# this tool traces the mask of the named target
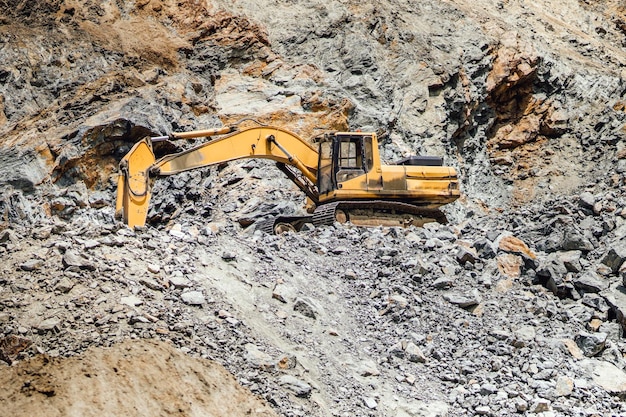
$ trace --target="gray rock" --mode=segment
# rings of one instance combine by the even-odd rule
[[[537,398],[539,399],[534,400],[532,405],[531,410],[534,413],[542,413],[547,412],[551,410],[551,403],[549,400],[541,398]]]
[[[432,282],[431,286],[438,289],[447,289],[453,286],[455,280],[454,277],[448,275],[444,275]]]
[[[82,256],[71,250],[67,250],[64,255],[62,259],[63,264],[65,268],[75,267],[80,269],[93,270],[97,269],[94,263]]]
[[[33,259],[20,264],[20,269],[30,272],[40,269],[43,265],[44,261],[40,259]]]
[[[580,332],[575,338],[576,343],[586,357],[592,357],[598,355],[606,347],[607,333],[594,333]]]
[[[601,295],[612,310],[615,314],[618,322],[623,327],[621,328],[626,329],[626,287],[613,285],[607,290],[602,292]]]
[[[48,331],[52,331],[58,333],[61,327],[61,320],[55,317],[53,317],[44,320],[37,324],[37,325],[33,327],[41,333],[44,333]]]
[[[391,247],[384,247],[377,249],[376,254],[377,252],[377,257],[381,258],[384,257],[393,257],[397,256],[399,252],[397,248]]]
[[[609,283],[593,271],[588,271],[575,278],[574,277],[573,282],[575,288],[587,293],[598,293],[609,287]]]
[[[486,383],[481,385],[479,393],[484,396],[494,394],[498,392],[498,388],[494,385],[490,383]]]
[[[529,405],[528,407],[528,403],[525,399],[518,397],[517,397],[513,399],[513,403],[516,409],[516,411],[522,413],[528,411]]]
[[[611,344],[605,349],[599,357],[602,360],[611,363],[623,371],[626,363],[620,350],[613,344]]]
[[[343,246],[339,246],[332,248],[330,251],[331,253],[336,255],[340,255],[349,251],[349,250],[347,247]]]
[[[601,261],[605,265],[606,265],[611,269],[613,273],[617,273],[624,262],[626,262],[626,241],[621,241],[610,248]]]
[[[530,325],[526,325],[519,328],[519,329],[515,330],[513,335],[514,337],[514,342],[515,346],[520,347],[526,346],[530,342],[535,340],[536,336],[536,327]]]
[[[420,279],[425,276],[433,270],[433,265],[427,262],[422,259],[416,259],[415,264],[413,267],[413,271],[414,277],[418,277]]]
[[[456,240],[457,236],[449,230],[445,228],[440,228],[436,230],[435,237],[435,238],[443,241],[447,241],[452,242]],[[430,223],[428,224],[432,224],[434,223]]]
[[[477,260],[477,254],[472,250],[463,246],[460,246],[457,251],[456,255],[456,259],[459,263],[459,264],[463,265],[469,262],[470,263],[474,264]]]
[[[276,361],[268,354],[260,350],[258,346],[250,343],[245,345],[246,355],[245,353],[245,358],[250,364],[257,368],[266,369],[272,368],[276,365]]]
[[[273,298],[283,303],[287,303],[296,298],[297,291],[293,287],[283,283],[277,283],[274,288],[272,294],[272,298]]]
[[[204,296],[201,291],[190,291],[183,293],[181,296],[182,301],[187,304],[192,305],[202,305],[206,303],[205,297]]]
[[[358,276],[355,271],[354,271],[351,269],[346,269],[343,275],[344,280],[345,279],[351,280],[355,280],[359,277]]]
[[[360,361],[357,366],[356,370],[358,375],[365,377],[376,376],[380,375],[380,371],[374,361],[366,359],[367,360]]]
[[[466,294],[453,291],[451,291],[444,294],[443,297],[445,300],[462,308],[467,308],[476,305],[480,303],[480,298],[476,292]]]
[[[585,293],[580,301],[585,305],[591,307],[600,312],[605,313],[611,309],[607,303],[605,298],[597,294],[593,293]]]
[[[297,397],[308,397],[312,391],[312,387],[307,383],[293,376],[289,375],[284,375],[280,377],[279,382],[280,385],[285,387],[294,393]]]
[[[456,407],[451,406],[440,400],[439,401],[431,400],[425,401],[409,400],[403,399],[402,403],[399,404],[397,414],[394,414],[394,417],[433,417],[450,415],[451,409]]]
[[[102,208],[110,205],[111,201],[110,196],[106,193],[99,191],[89,194],[88,200],[90,207],[98,209],[98,208]]]
[[[398,342],[391,346],[388,351],[388,354],[399,358],[404,358],[405,352],[404,347],[405,349],[405,343],[403,346],[403,342]]]
[[[432,250],[439,248],[443,248],[444,244],[440,239],[434,238],[430,238],[425,241],[424,246],[426,248]]]
[[[584,235],[573,229],[567,229],[564,234],[562,248],[567,251],[590,251],[594,249],[593,243],[586,237]]]
[[[102,244],[98,241],[93,239],[89,239],[89,240],[82,241],[82,243],[85,249],[87,249],[87,250],[95,248],[101,245]]]
[[[0,324],[6,324],[10,321],[11,317],[11,315],[7,312],[1,312],[0,310]]]
[[[223,252],[221,256],[222,260],[229,262],[236,260],[236,256],[237,257],[235,253],[226,251],[227,252]]]
[[[584,192],[580,194],[579,199],[579,203],[581,207],[588,209],[593,209],[594,205],[595,205],[596,201],[595,197],[589,192]]]
[[[168,282],[173,286],[178,289],[182,289],[191,287],[192,284],[190,280],[181,275],[172,275],[172,276],[168,278]]]
[[[388,305],[389,307],[396,306],[403,309],[405,308],[409,305],[409,301],[404,297],[401,295],[397,294],[393,294],[388,297]]]
[[[477,406],[474,411],[478,415],[491,415],[492,413],[491,409],[489,406],[483,405],[481,406]]]
[[[14,230],[9,229],[4,230],[0,231],[0,244],[5,244],[7,243],[16,244],[20,241],[17,235]]]
[[[566,376],[561,376],[557,378],[555,389],[555,395],[559,397],[565,396],[569,396],[573,392],[574,386],[574,381],[570,378]]]
[[[578,250],[570,251],[562,252],[558,253],[559,260],[563,263],[568,272],[578,273],[581,272],[582,268],[580,261],[582,252]]]
[[[608,392],[612,394],[622,395],[626,394],[626,372],[618,368],[614,365],[608,362],[594,359],[587,359],[581,364],[587,371],[589,376],[593,379],[594,383],[598,385]]]
[[[294,311],[298,312],[303,315],[310,318],[315,319],[317,314],[315,308],[308,302],[299,298],[295,300],[293,307]]]
[[[477,241],[472,245],[476,249],[479,256],[484,259],[493,259],[496,255],[496,251],[494,248],[494,244],[489,240],[484,238]]]
[[[163,290],[163,286],[155,280],[151,278],[145,277],[139,279],[139,283],[154,291],[159,291]]]
[[[427,359],[423,352],[422,352],[418,346],[411,342],[409,342],[404,350],[406,357],[409,361],[414,362],[425,363]]]
[[[539,281],[556,295],[563,298],[566,297],[571,297],[573,288],[573,286],[565,279],[568,272],[564,264],[558,259],[557,255],[553,253],[548,256],[548,257],[541,259],[539,268],[536,272]]]
[[[67,277],[64,277],[55,285],[54,289],[61,292],[62,293],[67,293],[73,289],[74,285],[75,285],[73,281]]]
[[[175,238],[180,240],[184,240],[188,237],[187,233],[183,232],[180,228],[180,225],[176,224],[175,224],[173,228],[169,230],[169,235]],[[179,226],[179,227],[175,227],[178,226]]]

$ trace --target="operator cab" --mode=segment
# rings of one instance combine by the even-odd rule
[[[373,143],[372,134],[350,133],[337,133],[326,137],[325,140],[320,141],[319,150],[320,157],[318,170],[319,174],[318,185],[319,193],[324,194],[340,188],[342,183],[356,177],[364,175],[370,171],[373,167],[372,156]]]

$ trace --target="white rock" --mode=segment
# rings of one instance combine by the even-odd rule
[[[182,301],[187,304],[194,305],[201,305],[205,303],[206,301],[204,295],[199,291],[190,291],[183,293],[181,296]]]
[[[592,359],[588,359],[581,362],[581,365],[586,368],[594,382],[608,392],[615,394],[622,394],[626,393],[626,373],[614,365],[608,362]]]
[[[131,307],[135,307],[143,304],[143,301],[139,298],[133,295],[129,296],[120,298],[120,303]]]
[[[308,396],[311,392],[312,388],[309,384],[293,376],[289,375],[283,375],[279,380],[280,385],[284,386],[294,392],[295,396],[304,397]]]
[[[366,406],[367,407],[371,409],[376,409],[378,405],[375,399],[371,397],[363,397],[363,402]]]
[[[168,280],[170,284],[176,288],[187,288],[191,286],[191,282],[187,279],[181,276],[179,276],[173,275],[175,276],[171,276]]]

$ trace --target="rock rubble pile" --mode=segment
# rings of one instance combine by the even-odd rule
[[[624,325],[624,255],[625,201],[621,195],[585,193],[513,212],[473,216],[455,225],[428,224],[423,228],[361,228],[346,224],[272,236],[239,227],[237,210],[220,211],[219,196],[203,195],[195,206],[213,205],[210,220],[184,209],[168,221],[133,232],[112,219],[112,207],[92,208],[87,194],[67,192],[77,201],[71,215],[4,229],[0,234],[0,251],[7,260],[0,270],[3,337],[15,335],[34,343],[17,357],[39,352],[55,356],[73,356],[94,345],[109,346],[129,338],[167,340],[189,355],[213,359],[227,367],[242,384],[274,405],[282,415],[510,415],[527,412],[548,415],[618,415],[626,412],[622,397],[626,392]],[[190,181],[182,189],[186,195],[201,194],[201,182]],[[37,208],[26,199],[14,211],[35,212]],[[166,204],[172,196],[155,194],[155,206]],[[234,173],[224,170],[214,179],[224,183]]]

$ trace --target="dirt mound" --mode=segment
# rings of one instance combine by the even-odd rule
[[[16,417],[42,415],[44,409],[46,416],[108,416],[138,415],[157,416],[173,415],[196,416],[251,416],[268,417],[276,415],[270,408],[246,389],[241,387],[223,367],[211,361],[191,358],[176,350],[167,343],[148,340],[134,341],[130,340],[107,349],[103,348],[91,349],[81,356],[64,359],[41,355],[12,367],[0,369],[0,385],[4,387],[0,396],[0,407],[2,414]]]

